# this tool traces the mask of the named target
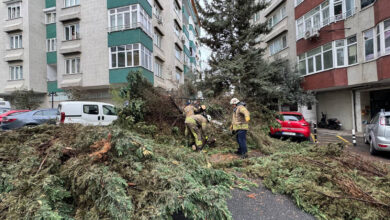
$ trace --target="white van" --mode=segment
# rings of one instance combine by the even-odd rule
[[[67,102],[61,102],[58,106],[58,111],[57,122],[62,123],[78,123],[84,125],[110,125],[113,121],[117,119],[115,108],[113,105],[107,103],[95,102],[73,101]]]
[[[4,101],[4,99],[0,98],[0,114],[2,114],[11,110],[11,106],[9,102],[8,101]]]

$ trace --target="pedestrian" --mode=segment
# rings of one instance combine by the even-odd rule
[[[211,120],[211,116],[202,114],[198,114],[187,117],[185,122],[186,126],[186,129],[191,132],[191,136],[194,140],[194,145],[192,145],[192,149],[195,151],[196,150],[202,150],[203,147],[206,143],[208,139],[209,128],[208,124]]]
[[[250,114],[245,105],[245,103],[241,102],[236,98],[234,98],[230,101],[230,105],[232,105],[233,109],[233,111],[232,124],[230,128],[233,134],[236,134],[237,142],[239,146],[239,147],[236,153],[237,154],[242,158],[247,158],[247,151],[246,136],[249,129]]]

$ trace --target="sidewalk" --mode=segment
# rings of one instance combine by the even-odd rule
[[[317,132],[318,134],[322,134],[340,136],[351,136],[352,138],[352,131],[350,130],[333,130],[321,128],[317,128]],[[363,133],[361,132],[357,132],[356,135],[356,137],[363,137]]]

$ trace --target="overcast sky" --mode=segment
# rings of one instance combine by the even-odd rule
[[[202,69],[207,69],[208,65],[208,60],[211,54],[211,49],[203,45],[202,45],[200,49],[201,53],[201,61],[200,61],[202,64]],[[206,35],[206,33],[202,28],[201,30],[201,35],[202,37]],[[200,4],[203,5],[203,0],[199,0]],[[210,2],[213,0],[208,0],[206,1]]]

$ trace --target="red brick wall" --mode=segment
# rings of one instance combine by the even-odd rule
[[[307,76],[304,78],[303,87],[306,90],[316,90],[323,89],[340,86],[346,86],[348,85],[348,81],[347,68],[340,68],[338,69],[334,69]]]
[[[374,6],[375,16],[375,24],[377,24],[386,19],[390,17],[390,1],[388,0],[377,0],[377,1]]]
[[[300,39],[297,43],[297,53],[298,55],[316,48],[320,46],[335,40],[343,39],[345,38],[344,21],[340,21],[336,23],[333,23],[325,27],[320,30],[320,37],[307,40],[303,39],[304,38]]]
[[[379,80],[389,79],[390,77],[390,56],[384,56],[378,59],[377,60],[377,68],[378,80],[381,81]]]
[[[306,0],[303,2],[295,8],[295,18],[297,19],[299,18],[316,7],[317,6],[321,4],[324,0]],[[294,1],[292,0],[287,0],[290,1]]]

